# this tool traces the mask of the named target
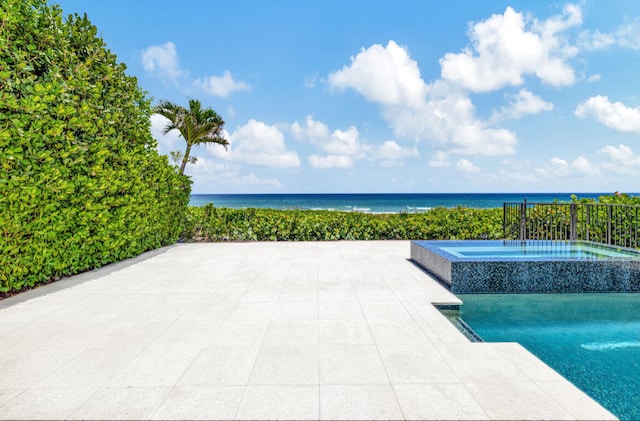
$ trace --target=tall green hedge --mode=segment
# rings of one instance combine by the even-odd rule
[[[0,8],[0,292],[17,290],[58,277],[79,272],[124,259],[176,241],[182,229],[190,192],[189,180],[177,174],[164,156],[159,156],[150,131],[150,102],[133,77],[125,75],[125,68],[107,48],[86,16],[64,16],[59,6],[47,4],[46,0],[2,0]]]

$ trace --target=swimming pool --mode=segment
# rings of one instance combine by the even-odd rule
[[[461,294],[457,296],[464,302],[459,308],[459,316],[483,341],[498,342],[518,342],[621,419],[640,419],[640,321],[640,294],[479,294],[467,295]]]
[[[453,293],[534,293],[599,292],[640,292],[640,251],[582,241],[517,241],[483,240],[461,241],[418,241],[411,241],[411,259],[450,288]]]

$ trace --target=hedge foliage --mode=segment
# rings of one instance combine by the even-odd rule
[[[216,208],[211,204],[201,207],[189,207],[187,228],[182,236],[187,241],[305,241],[328,240],[396,240],[419,239],[502,239],[502,209],[436,208],[424,213],[370,214],[354,212],[299,210],[245,209]]]
[[[86,16],[63,17],[60,6],[49,6],[46,0],[2,0],[0,7],[0,292],[18,290],[58,277],[86,270],[134,256],[142,252],[175,242],[184,228],[183,224],[191,187],[187,178],[179,176],[164,156],[158,155],[155,141],[150,134],[150,104],[135,78],[125,75],[125,68],[107,48]]]

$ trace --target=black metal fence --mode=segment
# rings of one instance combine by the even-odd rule
[[[611,204],[587,203],[534,203],[525,201],[516,203],[503,203],[503,226],[505,239],[510,240],[585,240],[626,247],[640,248],[640,206]]]

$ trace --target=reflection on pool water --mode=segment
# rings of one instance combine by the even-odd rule
[[[621,419],[640,419],[640,294],[530,294],[524,295],[502,294],[459,294],[463,304],[460,308],[460,317],[482,340],[490,342],[518,342]]]

